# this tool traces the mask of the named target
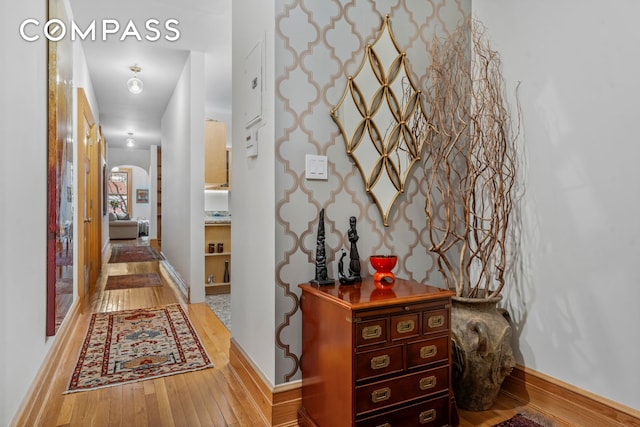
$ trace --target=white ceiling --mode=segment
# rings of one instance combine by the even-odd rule
[[[96,20],[96,40],[83,40],[82,44],[99,110],[99,120],[109,147],[124,147],[128,132],[132,132],[138,149],[147,148],[151,145],[160,145],[160,125],[162,116],[187,58],[190,50],[205,52],[205,101],[205,112],[231,114],[231,0],[70,0],[74,22],[82,29],[86,29],[92,21]],[[133,74],[128,68],[136,63],[142,69],[138,76],[144,82],[144,91],[136,96],[128,92],[126,82]],[[159,41],[144,40],[145,35],[154,36],[144,28],[148,19],[157,19],[162,24],[157,27],[163,34]],[[102,41],[101,25],[104,19],[118,20],[120,31],[107,37],[107,41]],[[180,38],[174,42],[165,41],[164,36],[172,34],[163,29],[163,23],[169,19],[177,19],[180,24],[174,25],[180,32]],[[133,21],[144,41],[138,41],[133,35],[120,42],[121,37],[129,20]]]

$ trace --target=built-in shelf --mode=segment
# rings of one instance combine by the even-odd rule
[[[205,223],[204,231],[205,233],[205,244],[203,250],[205,262],[205,269],[204,273],[205,285],[205,294],[209,295],[230,293],[230,282],[222,282],[224,275],[225,262],[231,262],[231,257],[230,222],[224,223]],[[224,252],[217,252],[211,253],[207,251],[210,243],[214,244],[216,248],[219,243],[223,244],[224,248]],[[214,283],[208,283],[207,278],[212,274],[214,277]]]
[[[215,283],[211,284],[207,283],[205,285],[205,293],[206,295],[210,295],[225,294],[230,293],[230,283]]]

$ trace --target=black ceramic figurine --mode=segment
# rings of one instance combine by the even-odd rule
[[[315,278],[309,282],[312,284],[323,285],[332,285],[335,283],[334,279],[329,278],[327,270],[325,250],[325,241],[324,218],[324,208],[320,210],[319,223],[317,232],[316,255]]]
[[[346,255],[346,251],[342,248],[342,254],[339,261],[338,274],[339,282],[342,284],[350,284],[355,283],[361,281],[360,277],[346,276],[345,276],[344,272],[343,268],[344,270],[343,260]]]
[[[358,281],[361,280],[361,267],[358,250],[356,244],[359,238],[356,228],[356,216],[351,216],[349,220],[350,226],[348,233],[348,238],[350,242],[350,257],[349,272],[349,276],[357,279]]]
[[[348,276],[344,274],[344,265],[343,260],[346,255],[346,251],[343,248],[338,267],[339,272],[339,280],[341,284],[348,284],[360,282],[361,278],[360,274],[361,268],[358,250],[356,244],[358,238],[356,227],[356,220],[355,216],[351,216],[349,220],[350,226],[348,233],[348,238],[350,242],[350,253],[349,274]]]

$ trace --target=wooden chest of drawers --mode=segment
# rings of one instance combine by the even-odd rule
[[[359,284],[324,286],[301,284],[302,294],[302,407],[299,412],[299,421],[302,426],[317,427],[403,427],[418,426],[425,427],[446,426],[451,424],[451,403],[450,306],[451,292],[412,281],[398,279],[391,289],[379,289],[369,277]]]

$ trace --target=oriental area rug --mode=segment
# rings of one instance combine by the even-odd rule
[[[108,263],[140,262],[145,262],[149,261],[162,260],[162,256],[149,246],[112,246],[111,251],[111,256]]]
[[[556,425],[544,417],[536,414],[530,414],[526,413],[524,414],[518,414],[509,419],[502,422],[494,425],[493,427],[553,427]]]
[[[108,276],[105,286],[105,290],[118,290],[135,288],[154,287],[158,287],[162,285],[159,275],[156,273],[143,273],[139,274],[115,275]]]
[[[198,337],[187,315],[178,303],[167,306],[147,309],[128,310],[108,313],[94,313],[75,368],[65,393],[83,391],[144,380],[209,368],[213,365]]]

